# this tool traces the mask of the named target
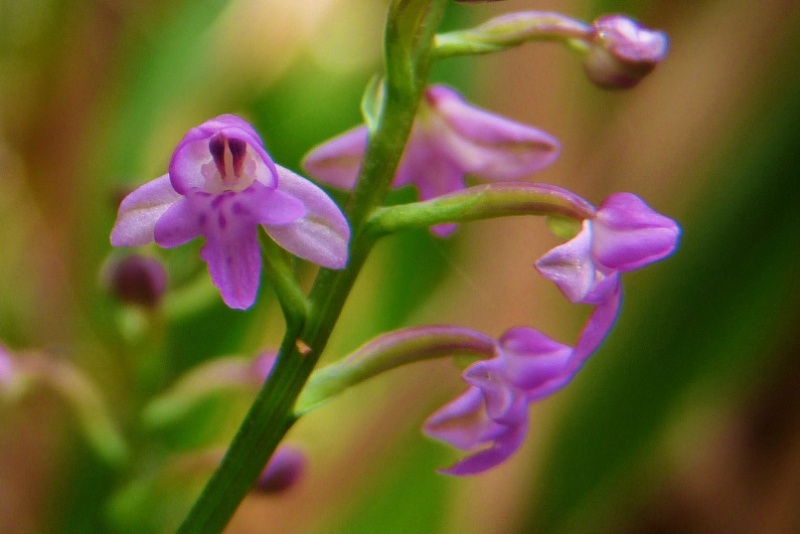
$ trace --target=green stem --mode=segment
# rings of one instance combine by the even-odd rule
[[[301,330],[304,324],[309,310],[309,303],[299,285],[292,269],[288,263],[282,249],[264,233],[260,233],[260,242],[263,256],[265,260],[265,274],[271,285],[276,295],[284,313],[288,330]]]
[[[524,183],[498,183],[477,186],[423,202],[380,208],[374,210],[367,224],[368,233],[375,238],[404,229],[429,227],[433,225],[451,222],[464,222],[473,220],[520,215],[534,215],[557,216],[580,220],[593,217],[596,209],[580,197],[564,189],[546,184]]]
[[[302,415],[318,407],[350,387],[389,370],[415,362],[445,357],[463,357],[488,358],[494,355],[495,343],[493,339],[478,332],[466,328],[453,326],[424,326],[404,329],[379,336],[361,347],[348,356],[314,372],[310,378],[297,404],[296,413]]]
[[[323,351],[351,288],[374,242],[364,230],[364,223],[374,209],[382,204],[388,191],[410,131],[417,105],[424,89],[431,63],[430,51],[434,34],[444,10],[445,0],[394,0],[390,8],[385,37],[386,73],[385,102],[375,130],[371,135],[359,181],[348,206],[352,235],[349,266],[341,271],[321,270],[309,296],[310,306],[304,329],[295,324],[288,325],[275,367],[256,398],[219,467],[214,473],[179,530],[179,534],[220,533],[296,418],[293,411],[297,399]]]
[[[494,18],[476,27],[437,35],[435,39],[434,55],[438,59],[466,55],[477,55],[498,52],[533,41],[560,41],[577,50],[585,52],[594,34],[593,27],[575,19],[557,13],[530,11],[528,12],[514,12]]]

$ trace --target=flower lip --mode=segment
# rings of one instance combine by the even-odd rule
[[[174,190],[183,196],[192,189],[196,189],[215,194],[227,191],[241,191],[248,188],[255,180],[270,188],[277,188],[278,174],[276,166],[265,150],[261,141],[256,132],[241,118],[231,115],[224,115],[207,121],[199,126],[189,130],[174,151],[169,168],[170,181]]]

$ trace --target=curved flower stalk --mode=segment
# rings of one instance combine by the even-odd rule
[[[346,266],[350,233],[347,221],[336,205],[322,190],[298,175],[274,163],[265,150],[257,133],[245,120],[233,115],[222,115],[191,129],[179,143],[172,156],[168,173],[139,187],[123,200],[111,236],[113,246],[138,246],[153,242],[167,248],[178,246],[202,235],[206,240],[201,255],[208,265],[209,272],[225,303],[232,308],[246,309],[253,304],[260,280],[261,262],[257,231],[259,225],[281,246],[297,256],[329,268],[338,269]]]
[[[470,105],[455,90],[438,84],[427,89],[420,104],[406,148],[392,183],[395,188],[412,185],[418,189],[422,201],[465,189],[465,175],[473,174],[483,179],[494,181],[508,181],[521,179],[549,165],[557,158],[560,148],[558,141],[545,132],[491,113]],[[341,188],[350,189],[354,187],[363,159],[369,135],[368,125],[361,125],[313,149],[304,159],[303,168],[308,174],[324,183]],[[455,224],[443,224],[432,227],[432,231],[441,238],[455,231]]]
[[[530,404],[554,393],[568,384],[590,356],[594,353],[613,325],[619,309],[620,295],[618,291],[593,311],[574,348],[555,341],[534,328],[518,327],[510,329],[500,337],[496,344],[494,358],[475,362],[461,374],[470,387],[464,393],[430,416],[422,428],[426,434],[470,453],[467,457],[440,472],[455,475],[469,475],[481,473],[502,463],[518,450],[528,432],[528,408]]]
[[[681,230],[675,221],[656,212],[637,196],[630,193],[617,193],[611,195],[603,201],[593,217],[584,220],[581,231],[571,240],[551,250],[536,262],[536,267],[542,275],[553,281],[571,302],[595,304],[602,302],[619,289],[620,283],[619,275],[645,266],[668,256],[676,249]]]
[[[496,17],[476,27],[437,35],[435,52],[438,57],[493,53],[533,41],[560,41],[584,56],[584,69],[590,81],[603,89],[626,89],[635,86],[661,62],[665,59],[669,48],[667,35],[663,32],[649,29],[630,17],[618,14],[599,17],[591,25],[558,13],[533,11],[510,13]]]
[[[256,391],[268,377],[278,356],[275,351],[265,351],[254,358],[237,356],[218,358],[198,365],[185,374],[165,392],[154,399],[144,408],[143,419],[148,426],[155,427],[167,426],[182,418],[203,401],[216,394],[227,391]]]
[[[424,432],[472,454],[454,466],[441,472],[458,475],[476,474],[497,466],[513,454],[523,443],[528,427],[528,405],[565,387],[598,347],[613,325],[619,309],[620,295],[618,290],[593,311],[574,348],[555,341],[534,329],[522,327],[512,328],[497,340],[469,328],[441,325],[408,328],[384,334],[367,343],[348,356],[315,372],[297,403],[295,413],[299,416],[319,407],[347,389],[379,374],[404,365],[437,358],[465,357],[475,361],[461,375],[470,386],[465,393],[432,415],[425,423]]]
[[[128,459],[128,446],[109,410],[100,390],[92,379],[68,361],[43,352],[33,351],[21,351],[13,354],[0,344],[0,401],[17,402],[29,394],[42,388],[54,394],[73,412],[80,430],[88,443],[100,457],[111,464],[119,465]]]

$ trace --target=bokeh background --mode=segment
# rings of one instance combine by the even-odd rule
[[[443,28],[459,28],[514,9],[556,10],[588,20],[607,12],[626,12],[671,35],[671,53],[666,62],[633,91],[605,93],[585,81],[578,59],[556,44],[529,45],[497,55],[443,61],[434,68],[433,80],[454,85],[482,106],[545,129],[564,142],[561,160],[533,178],[571,188],[595,204],[614,191],[632,191],[681,223],[685,234],[675,257],[625,278],[626,300],[617,328],[569,388],[532,408],[532,431],[524,448],[506,465],[478,477],[457,480],[434,473],[456,459],[455,452],[420,435],[421,421],[463,388],[452,362],[434,362],[396,371],[358,388],[302,420],[287,438],[307,452],[309,463],[302,482],[283,494],[248,496],[226,532],[480,534],[591,532],[800,532],[800,151],[800,6],[792,0],[511,1],[449,6]],[[171,291],[160,311],[150,314],[126,308],[110,296],[102,281],[103,266],[122,253],[109,249],[108,236],[122,192],[164,173],[172,150],[185,131],[218,113],[240,113],[256,125],[276,161],[298,171],[301,156],[314,145],[360,121],[358,102],[364,85],[380,66],[382,29],[387,3],[381,0],[0,0],[0,340],[13,351],[39,350],[75,365],[95,381],[136,453],[124,467],[110,467],[87,445],[67,404],[44,387],[13,403],[0,401],[0,533],[170,532],[180,520],[242,416],[249,392],[216,398],[170,429],[144,427],[141,408],[189,368],[217,355],[252,355],[279,342],[283,320],[267,287],[253,313],[231,312],[198,283],[197,245],[174,251],[146,250],[169,266]],[[536,258],[558,242],[540,220],[508,219],[464,225],[454,239],[439,242],[424,231],[394,236],[379,244],[353,294],[326,357],[336,358],[379,332],[409,324],[454,323],[497,335],[512,325],[534,325],[564,343],[574,340],[587,311],[569,304],[531,268]],[[410,201],[410,192],[398,191],[392,201]]]

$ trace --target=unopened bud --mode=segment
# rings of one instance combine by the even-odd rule
[[[0,346],[0,396],[11,391],[13,381],[16,375],[14,363],[11,356],[4,347]]]
[[[594,21],[595,34],[590,42],[590,49],[584,61],[584,69],[590,80],[601,88],[610,89],[623,89],[633,87],[648,74],[665,58],[668,50],[668,39],[665,33],[647,28],[630,18],[622,15],[606,15]]]
[[[153,258],[137,255],[131,255],[122,259],[113,261],[107,269],[106,276],[108,286],[113,294],[120,300],[128,304],[133,304],[145,307],[153,307],[158,304],[166,289],[167,281],[167,275],[161,263]]]
[[[284,445],[276,450],[273,456],[260,476],[256,484],[256,490],[261,493],[266,493],[273,494],[282,492],[288,489],[297,483],[304,471],[306,462],[305,454],[298,449],[293,447]]]

